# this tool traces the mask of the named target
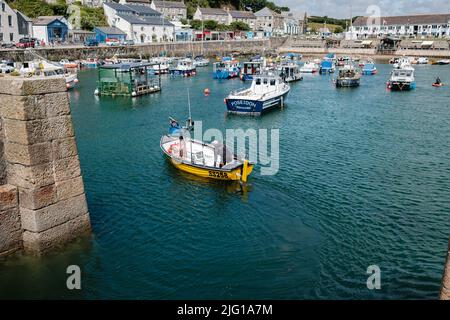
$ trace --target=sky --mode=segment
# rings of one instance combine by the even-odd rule
[[[369,7],[374,5],[380,7],[381,16],[405,15],[414,14],[439,13],[450,13],[450,1],[446,0],[273,0],[277,5],[290,7],[292,12],[306,12],[310,15],[326,16],[337,18],[349,18],[352,12],[352,16],[363,15],[370,16],[366,12]]]

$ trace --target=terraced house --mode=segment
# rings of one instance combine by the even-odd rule
[[[257,19],[256,26],[257,31],[260,31],[264,32],[266,36],[276,35],[280,35],[284,33],[284,17],[280,14],[266,7],[254,13]]]
[[[226,10],[218,8],[204,8],[198,7],[193,17],[196,20],[208,21],[209,20],[215,21],[220,24],[229,24],[230,22],[229,14]]]
[[[162,14],[153,9],[148,6],[130,4],[124,5],[119,3],[111,2],[103,4],[105,14],[109,26],[117,28],[126,34],[127,39],[132,40],[136,43],[147,43],[165,41],[174,41],[175,26],[169,21],[162,16]]]
[[[388,16],[382,17],[378,20],[374,20],[373,18],[361,17],[357,18],[350,30],[356,34],[358,38],[382,37],[389,36],[425,37],[450,37],[450,13],[448,14],[427,14],[419,15],[397,16]]]
[[[187,18],[187,8],[183,1],[161,1],[153,0],[150,6],[153,10],[160,12],[167,19],[173,21],[179,21]]]
[[[17,18],[17,14],[4,0],[0,0],[0,43],[16,43],[19,39],[19,35]]]

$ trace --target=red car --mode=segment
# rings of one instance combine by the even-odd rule
[[[33,39],[27,38],[23,38],[19,40],[19,41],[16,45],[17,48],[34,48],[35,46],[35,41]]]

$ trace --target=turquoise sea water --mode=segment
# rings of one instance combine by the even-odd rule
[[[201,69],[196,77],[186,79],[163,76],[163,91],[159,94],[136,98],[95,98],[96,70],[79,72],[80,87],[70,93],[72,110],[93,229],[93,238],[80,240],[45,258],[16,257],[0,263],[0,297],[16,298],[235,299],[249,298],[264,299],[436,299],[438,295],[450,229],[450,86],[434,89],[431,84],[437,75],[450,84],[450,67],[417,66],[417,90],[409,92],[387,92],[385,86],[391,66],[378,64],[379,75],[363,77],[360,88],[336,90],[330,76],[306,75],[303,82],[293,84],[285,110],[277,110],[260,118],[226,116],[223,99],[229,91],[244,86],[240,80],[212,80],[210,69]],[[186,88],[190,88],[193,118],[203,121],[203,128],[269,128],[280,128],[280,170],[275,176],[261,176],[258,165],[249,180],[249,190],[243,194],[233,185],[199,179],[177,171],[164,158],[159,149],[159,136],[167,131],[168,115],[184,120],[187,116]],[[71,264],[80,265],[82,272],[82,291],[66,290],[66,267]],[[381,290],[369,291],[366,286],[366,268],[377,264],[381,269]],[[211,96],[203,96],[204,87],[211,90]]]

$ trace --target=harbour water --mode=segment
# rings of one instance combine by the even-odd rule
[[[80,240],[44,258],[14,257],[0,264],[0,298],[227,299],[434,299],[438,298],[450,227],[450,86],[435,89],[431,85],[437,75],[450,84],[450,68],[446,66],[416,66],[417,89],[410,92],[386,92],[386,83],[392,66],[378,65],[378,75],[363,77],[359,89],[335,89],[330,76],[305,75],[304,81],[293,84],[285,108],[257,118],[226,115],[223,100],[229,91],[244,86],[240,80],[212,80],[211,69],[201,69],[196,77],[175,79],[163,75],[162,93],[132,99],[126,98],[94,97],[96,70],[79,72],[80,86],[70,93],[72,111],[93,230],[92,238]],[[164,158],[159,147],[160,136],[167,131],[169,115],[184,121],[187,116],[187,91],[190,87],[193,119],[203,121],[203,128],[270,128],[280,128],[280,170],[275,176],[261,176],[258,165],[249,179],[249,190],[243,193],[234,185],[202,180],[177,171]],[[79,265],[82,271],[82,291],[66,289],[66,266]],[[381,268],[381,289],[371,291],[366,287],[367,269],[372,264]],[[204,88],[211,89],[211,95],[203,96]]]

